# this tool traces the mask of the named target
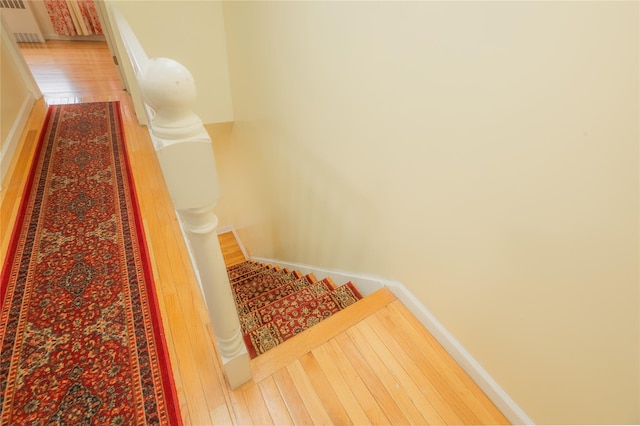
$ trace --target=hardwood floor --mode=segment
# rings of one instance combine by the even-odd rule
[[[220,233],[218,237],[226,266],[229,267],[236,264],[244,262],[246,260],[244,253],[240,247],[233,232],[226,232],[224,233]]]
[[[222,373],[220,360],[212,339],[213,331],[147,130],[137,124],[130,98],[122,89],[106,45],[98,42],[48,42],[44,45],[25,45],[22,50],[45,96],[34,108],[0,196],[0,261],[4,259],[26,175],[48,103],[81,102],[118,100],[121,104],[127,141],[153,266],[155,280],[184,423],[188,425],[239,424],[503,424],[509,423],[477,386],[422,326],[390,292],[382,290],[252,361],[254,380],[234,391],[230,390]],[[219,236],[227,263],[238,263],[245,258],[231,235]]]

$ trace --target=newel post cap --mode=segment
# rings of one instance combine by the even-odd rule
[[[160,57],[150,59],[143,78],[140,84],[145,101],[156,113],[156,117],[160,122],[179,121],[185,117],[193,114],[192,109],[195,104],[197,95],[195,82],[192,75],[186,67],[173,59]]]

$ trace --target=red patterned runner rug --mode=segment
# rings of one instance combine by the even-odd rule
[[[50,106],[0,278],[0,401],[2,425],[53,424],[80,425],[181,424],[181,420],[139,212],[124,140],[118,102]]]
[[[255,358],[336,313],[357,302],[363,297],[353,283],[349,282],[337,287],[329,277],[318,282],[313,275],[304,276],[298,271],[291,272],[249,261],[227,267],[245,344],[251,358]]]

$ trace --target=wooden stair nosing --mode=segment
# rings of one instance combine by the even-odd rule
[[[268,377],[276,371],[284,367],[306,353],[321,345],[359,322],[395,300],[395,296],[388,288],[383,288],[336,313],[310,328],[251,360],[250,362],[254,382],[257,383]]]

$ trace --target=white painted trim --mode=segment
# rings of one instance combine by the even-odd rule
[[[394,294],[426,328],[484,392],[512,424],[533,425],[535,424],[517,404],[509,396],[489,374],[457,340],[431,312],[401,283],[390,281],[383,281],[384,285],[390,289]]]
[[[509,396],[489,374],[421,302],[401,283],[371,276],[356,274],[277,260],[257,257],[253,257],[252,260],[297,270],[305,274],[312,272],[319,278],[329,275],[333,278],[342,281],[352,281],[365,296],[382,287],[387,287],[398,298],[476,383],[512,424],[531,425],[535,424],[517,404]]]
[[[29,92],[25,97],[23,101],[18,114],[2,145],[2,149],[0,152],[0,192],[2,189],[2,183],[3,183],[12,160],[20,141],[24,129],[27,123],[31,109],[35,102],[34,98]]]
[[[31,94],[33,98],[38,99],[42,96],[42,94],[32,73],[27,63],[22,54],[18,45],[13,36],[10,35],[7,30],[8,27],[3,16],[0,16],[1,24],[1,38],[8,41],[8,51],[19,70],[22,76],[24,84],[26,85],[27,89]]]
[[[0,192],[2,189],[2,184],[5,178],[27,122],[32,108],[36,100],[42,96],[41,92],[13,36],[8,33],[6,23],[3,16],[0,16],[0,38],[4,44],[6,40],[6,46],[10,56],[22,76],[22,80],[26,87],[27,91],[19,111],[6,137],[2,142],[2,148],[0,151]]]
[[[221,226],[217,228],[217,233],[218,235],[229,232],[233,232],[235,236],[235,230],[234,226],[230,225],[224,225],[226,226]],[[238,243],[240,244],[239,240]]]
[[[222,226],[217,228],[216,231],[218,235],[228,232],[232,232],[245,258],[246,259],[250,259],[249,258],[248,254],[237,233],[233,225],[225,225],[227,226]]]
[[[101,12],[101,17],[105,25],[109,27],[108,31],[112,36],[114,42],[110,47],[113,56],[117,57],[118,68],[121,72],[120,76],[123,84],[131,97],[138,122],[142,125],[148,125],[151,120],[150,113],[143,100],[138,80],[144,73],[148,59],[146,53],[120,10],[116,7],[115,2],[109,2],[110,5],[105,4],[104,0],[100,0],[95,3]]]

